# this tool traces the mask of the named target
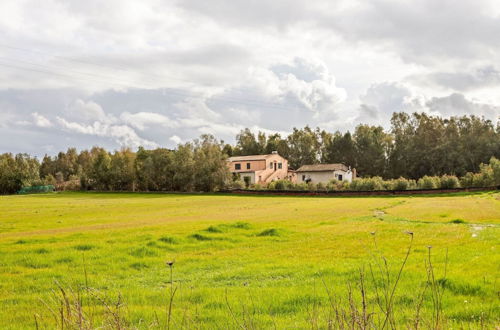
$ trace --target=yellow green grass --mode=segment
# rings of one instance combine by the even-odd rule
[[[432,246],[432,261],[437,277],[443,277],[446,255],[448,260],[445,290],[443,296],[444,327],[468,328],[491,327],[499,323],[500,233],[500,193],[487,193],[432,196],[372,197],[303,197],[174,194],[68,193],[0,197],[0,328],[23,329],[35,326],[35,317],[41,327],[57,327],[51,311],[59,308],[52,292],[60,286],[76,293],[83,287],[89,287],[111,300],[121,295],[124,305],[122,313],[128,327],[145,328],[166,323],[169,291],[169,271],[164,261],[176,259],[173,270],[174,286],[177,290],[173,304],[172,328],[180,327],[184,319],[190,326],[209,329],[242,326],[261,328],[308,328],[327,323],[329,301],[326,286],[339,297],[345,297],[349,283],[356,293],[360,269],[365,269],[370,311],[380,318],[368,269],[376,264],[381,252],[387,258],[392,276],[397,273],[409,243],[408,230],[415,234],[410,256],[395,295],[395,312],[401,327],[411,323],[419,291],[427,279],[426,265],[428,246]],[[432,301],[428,293],[423,302],[423,318],[431,319]],[[379,251],[374,247],[375,237]]]

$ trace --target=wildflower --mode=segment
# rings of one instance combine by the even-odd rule
[[[412,236],[414,235],[414,233],[410,231],[406,231],[405,233]]]
[[[175,260],[170,260],[166,262],[166,264],[168,267],[172,267],[175,262]]]

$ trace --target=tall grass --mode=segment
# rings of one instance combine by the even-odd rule
[[[409,239],[403,258],[397,266],[393,265],[378,247],[376,233],[372,233],[373,245],[367,265],[360,265],[358,271],[351,274],[351,280],[337,288],[329,284],[325,278],[321,276],[322,292],[318,293],[315,286],[311,292],[306,292],[311,299],[307,299],[305,305],[309,309],[308,318],[302,322],[312,329],[398,329],[403,327],[410,329],[443,329],[446,325],[446,319],[443,309],[443,295],[446,287],[448,258],[446,253],[446,260],[442,277],[438,278],[429,246],[425,266],[427,277],[421,280],[423,284],[419,286],[418,281],[414,283],[414,306],[410,315],[402,311],[396,302],[397,292],[405,274],[405,268],[413,250],[414,235],[411,231],[406,233]],[[34,314],[35,328],[50,327],[60,329],[92,329],[96,328],[115,329],[124,329],[142,327],[158,329],[184,329],[203,328],[203,321],[196,317],[190,319],[189,314],[197,315],[197,311],[188,311],[189,306],[179,306],[174,311],[173,307],[179,286],[174,284],[174,260],[167,261],[168,281],[165,303],[165,318],[159,317],[155,310],[153,320],[142,320],[142,324],[132,324],[127,318],[127,309],[120,293],[115,297],[93,288],[89,284],[84,260],[84,283],[75,289],[65,288],[57,282],[51,299],[42,301],[44,308],[49,311],[52,321],[42,316],[44,311],[38,311]],[[227,287],[221,304],[226,307],[227,315],[221,328],[249,329],[276,328],[271,310],[279,306],[271,306],[268,310],[257,302],[252,291],[248,288],[248,302],[232,297]]]

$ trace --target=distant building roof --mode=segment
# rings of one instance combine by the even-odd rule
[[[349,169],[346,165],[338,163],[339,164],[323,164],[305,165],[301,166],[297,171],[298,172],[315,172],[332,171],[339,170],[348,171]]]
[[[276,155],[277,154],[267,154],[263,155],[256,155],[240,156],[230,157],[229,156],[228,161],[232,162],[239,161],[244,161],[261,160],[265,160],[269,157]]]

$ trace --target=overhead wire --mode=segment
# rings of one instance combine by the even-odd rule
[[[190,93],[186,93],[175,91],[172,87],[168,87],[168,91],[165,91],[165,87],[153,87],[149,86],[145,87],[137,83],[127,83],[111,81],[113,78],[106,77],[101,75],[69,69],[73,73],[87,75],[105,79],[107,81],[97,81],[103,84],[105,83],[131,88],[158,89],[162,89],[165,94],[170,94],[183,97],[195,97],[197,96]],[[212,95],[207,97],[208,101],[216,101],[224,103],[230,103],[251,106],[258,106],[277,109],[290,110],[290,107],[284,106],[280,103],[260,102],[253,100],[232,97]],[[68,61],[93,65],[108,69],[120,70],[125,72],[134,73],[130,70],[119,66],[111,66],[93,62],[69,58],[64,56],[52,54],[35,50],[32,50],[0,44],[0,47],[28,52],[41,54]],[[81,77],[76,77],[65,74],[61,74],[57,72],[44,70],[34,70],[29,68],[25,68],[17,66],[11,66],[14,68],[24,70],[28,70],[48,74],[52,73],[57,75],[74,79],[82,80]],[[53,69],[46,65],[23,61],[16,59],[6,59],[8,61],[19,62],[34,66]],[[155,76],[189,83],[194,85],[196,84],[188,80],[153,74]],[[154,81],[159,86],[166,83],[164,82]],[[246,89],[240,87],[238,90],[243,91]],[[10,66],[4,63],[2,66]],[[6,60],[5,58],[0,57],[0,59]],[[150,74],[148,73],[148,79]]]

